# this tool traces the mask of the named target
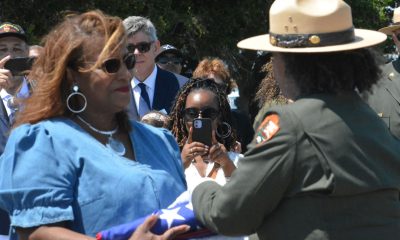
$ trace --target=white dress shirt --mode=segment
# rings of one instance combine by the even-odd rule
[[[7,113],[8,118],[9,117],[12,111],[9,107],[7,103],[8,99],[12,98],[13,96],[8,93],[5,89],[1,89],[0,92],[0,96],[2,100]],[[16,96],[18,98],[27,98],[29,95],[29,89],[28,84],[26,78],[24,78],[22,83],[21,87]]]
[[[155,88],[157,72],[157,68],[155,65],[154,68],[152,72],[143,82],[146,86],[146,90],[148,94],[150,102],[151,108],[153,105],[154,96],[155,92]],[[131,85],[136,106],[136,109],[139,109],[139,103],[141,92],[141,88],[137,85],[142,81],[140,81],[135,77],[131,80]]]
[[[7,103],[9,98],[13,98],[12,97],[5,89],[1,89],[0,94],[2,101],[7,113],[7,116],[10,116],[11,112],[11,110],[8,105]]]

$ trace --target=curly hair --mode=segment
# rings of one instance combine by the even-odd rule
[[[373,84],[375,84],[379,79],[381,71],[378,65],[379,61],[377,54],[370,49],[358,49],[356,50],[328,53],[308,54],[278,53],[283,60],[286,74],[292,77],[300,91],[299,94],[303,95],[315,93],[331,93],[336,94],[343,91],[357,90],[361,92],[370,90]]]
[[[94,10],[81,14],[70,14],[44,38],[44,47],[42,52],[34,64],[28,79],[36,80],[37,86],[34,90],[32,96],[25,101],[23,109],[17,117],[14,127],[26,123],[35,123],[45,119],[60,116],[70,116],[73,114],[66,108],[66,100],[71,90],[73,79],[67,78],[67,68],[76,68],[81,72],[88,72],[100,66],[105,59],[115,52],[125,46],[126,38],[125,30],[123,26],[121,18],[108,16],[98,10]],[[96,62],[93,66],[83,68],[84,56],[84,49],[96,47],[91,45],[94,38],[100,39],[105,42],[102,50]],[[119,125],[121,129],[129,130],[130,128],[128,117],[125,112],[119,112],[116,116]],[[77,105],[77,102],[73,102],[72,105]]]
[[[263,107],[263,105],[267,102],[271,102],[275,101],[280,104],[284,104],[288,103],[288,99],[283,96],[279,87],[278,84],[274,78],[272,66],[272,59],[271,59],[262,67],[262,71],[266,73],[265,77],[262,80],[259,86],[259,88],[256,94],[255,99],[258,103],[259,107]]]
[[[210,79],[202,79],[196,78],[194,79],[190,79],[180,90],[176,97],[170,114],[172,125],[171,130],[176,139],[178,143],[180,148],[182,149],[188,137],[188,131],[187,131],[184,119],[183,112],[185,108],[187,98],[190,93],[199,90],[206,90],[210,91],[215,94],[217,99],[220,113],[219,122],[225,122],[232,126],[232,122],[231,111],[228,101],[225,94],[214,80]],[[232,134],[225,138],[224,139],[216,135],[217,141],[223,143],[227,150],[232,150],[237,141],[236,131],[232,128]]]
[[[228,67],[221,59],[217,58],[205,58],[199,63],[193,73],[193,78],[209,78],[209,75],[212,74],[216,75],[221,78],[221,80],[225,83],[226,87],[226,93],[227,95],[231,93],[232,89],[234,86],[234,82],[231,78]]]

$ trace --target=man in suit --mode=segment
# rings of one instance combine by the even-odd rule
[[[376,111],[378,115],[387,125],[391,133],[400,140],[400,60],[398,57],[397,59],[384,65],[382,68],[382,78],[374,88],[372,92],[364,92],[362,95],[369,105]],[[380,29],[379,31],[391,36],[394,43],[398,51],[400,51],[400,7],[394,10],[393,19],[393,24],[389,26]]]
[[[131,119],[138,120],[145,114],[152,110],[161,110],[169,113],[171,107],[180,87],[177,77],[172,73],[158,67],[154,61],[160,50],[160,43],[157,37],[155,28],[152,22],[146,18],[138,16],[131,16],[122,21],[127,32],[128,38],[128,51],[134,54],[136,59],[136,63],[133,74],[134,76],[131,82],[132,90],[132,97],[131,102],[128,107],[128,114]]]
[[[27,38],[23,29],[19,25],[6,22],[1,24],[0,25],[0,94],[1,98],[0,105],[0,154],[2,154],[7,141],[9,131],[13,121],[13,117],[17,107],[14,100],[18,97],[22,97],[28,94],[27,84],[22,84],[26,81],[23,76],[14,76],[9,69],[5,69],[6,62],[10,59],[18,57],[28,57],[29,51],[29,46],[27,43]],[[9,223],[8,214],[4,211],[0,209],[0,237],[8,234],[10,221]]]

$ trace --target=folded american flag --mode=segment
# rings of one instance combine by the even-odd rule
[[[166,209],[159,210],[154,213],[159,215],[158,220],[151,230],[154,234],[162,234],[170,228],[173,227],[185,224],[190,226],[190,230],[183,234],[176,237],[176,239],[181,239],[200,238],[209,236],[216,235],[216,234],[205,228],[196,220],[191,202],[187,200],[181,201],[184,198],[186,198],[187,193],[185,192],[170,206]],[[110,229],[99,232],[96,236],[97,240],[128,240],[133,233],[139,225],[143,223],[147,216],[128,223],[110,228]],[[183,194],[185,196],[182,198]]]

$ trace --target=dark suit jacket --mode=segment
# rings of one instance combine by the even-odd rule
[[[0,156],[3,152],[8,138],[10,127],[8,116],[4,105],[2,100],[0,100]],[[8,215],[6,212],[0,209],[0,235],[8,235],[9,229],[9,225],[10,223]]]
[[[2,154],[7,141],[10,128],[9,120],[8,115],[6,111],[5,107],[2,100],[0,100],[0,155]]]
[[[156,79],[154,96],[153,101],[152,110],[160,110],[165,109],[169,113],[172,105],[174,101],[180,87],[177,77],[173,73],[169,72],[157,67],[157,74]],[[131,100],[128,107],[128,115],[131,120],[140,120],[140,119],[133,95],[133,93],[131,90]]]
[[[364,93],[363,96],[364,98],[370,106],[372,108],[376,111],[379,116],[387,125],[392,134],[400,140],[400,59],[392,62],[385,65],[382,69],[382,79],[374,87],[372,93]]]

